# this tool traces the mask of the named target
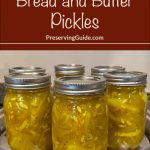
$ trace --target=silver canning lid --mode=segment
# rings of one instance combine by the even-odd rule
[[[104,78],[90,77],[85,77],[81,76],[79,77],[76,76],[72,77],[63,77],[56,79],[55,80],[55,89],[56,93],[59,93],[69,95],[87,95],[103,93],[105,89],[106,84],[106,80]]]
[[[71,75],[82,74],[80,75],[84,74],[85,70],[85,67],[83,65],[75,64],[60,64],[55,66],[55,70],[56,74],[63,74],[61,75],[65,74],[67,75]]]
[[[94,76],[102,76],[107,73],[109,72],[116,71],[125,71],[125,68],[121,66],[96,66],[92,68],[91,69],[91,75]]]
[[[123,72],[111,72],[104,75],[104,77],[105,77],[108,84],[122,86],[135,86],[142,85],[146,85],[147,81],[147,74],[145,73],[134,71],[128,71],[130,72],[125,71]]]
[[[5,79],[5,83],[6,87],[16,89],[36,89],[46,87],[50,85],[51,81],[51,76],[45,73],[24,73],[22,74],[10,74],[4,77]]]
[[[44,68],[31,66],[28,66],[24,67],[14,67],[9,69],[9,73],[11,74],[12,73],[26,73],[27,72],[28,73],[37,72],[41,73],[39,72],[43,73],[41,72],[45,73],[46,71]]]

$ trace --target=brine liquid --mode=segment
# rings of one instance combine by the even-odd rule
[[[53,146],[53,150],[106,150],[107,148],[107,124],[108,126],[107,110],[106,101],[103,95],[89,96],[68,96],[64,95],[56,94],[56,99],[53,105],[52,112],[52,132]]]

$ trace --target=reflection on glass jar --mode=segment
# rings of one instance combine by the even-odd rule
[[[36,149],[41,150],[51,150],[52,145],[51,140],[51,101],[49,92],[50,88],[50,76],[43,73],[35,74],[24,73],[24,74],[15,75],[11,75],[5,76],[6,88],[7,86],[6,95],[4,101],[4,111],[5,115],[6,127],[8,142],[12,150],[32,150]]]
[[[146,74],[139,72],[125,72],[123,73],[109,73],[105,75],[108,84],[107,87],[107,100],[109,112],[109,126],[108,135],[109,135],[108,139],[109,147],[112,149],[118,150],[123,149],[134,149],[138,147],[144,136],[145,126],[146,115],[147,95],[145,91],[146,81]]]
[[[106,100],[104,95],[105,83],[105,79],[99,79],[91,77],[72,77],[66,77],[55,80],[56,99],[53,105],[52,112],[52,132],[53,146],[53,150],[107,150],[107,131],[108,131],[107,127],[108,123],[107,110]]]

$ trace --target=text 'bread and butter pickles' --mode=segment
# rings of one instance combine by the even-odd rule
[[[58,4],[60,4],[60,1],[54,0],[17,0],[17,7],[33,7],[37,8],[40,7],[46,8],[51,7],[57,7]],[[91,3],[92,7],[130,7],[131,5],[131,0],[92,0]],[[68,8],[73,7],[87,7],[87,0],[63,0],[61,3],[62,6],[67,8],[68,6]]]
[[[58,7],[67,8],[69,9],[75,7],[79,9],[90,7],[95,8],[103,7],[107,8],[112,7],[116,8],[117,7],[130,7],[131,3],[130,0],[92,0],[90,5],[87,5],[87,1],[85,0],[63,0],[63,1],[58,3],[58,1],[54,0],[17,0],[17,7],[23,8],[22,7],[48,8],[56,8]],[[101,23],[100,18],[96,17],[96,13],[93,17],[87,15],[83,10],[80,14],[76,12],[73,12],[70,16],[70,13],[63,13],[58,11],[58,8],[55,12],[51,12],[50,17],[50,25],[51,29],[59,28],[64,29],[76,29],[80,30],[85,29],[93,29],[95,30],[100,29],[101,25]]]

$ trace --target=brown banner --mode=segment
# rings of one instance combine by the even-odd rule
[[[104,50],[112,49],[123,50],[146,50],[150,49],[150,0],[0,0],[0,49],[7,50],[26,50],[30,49],[37,50]]]

